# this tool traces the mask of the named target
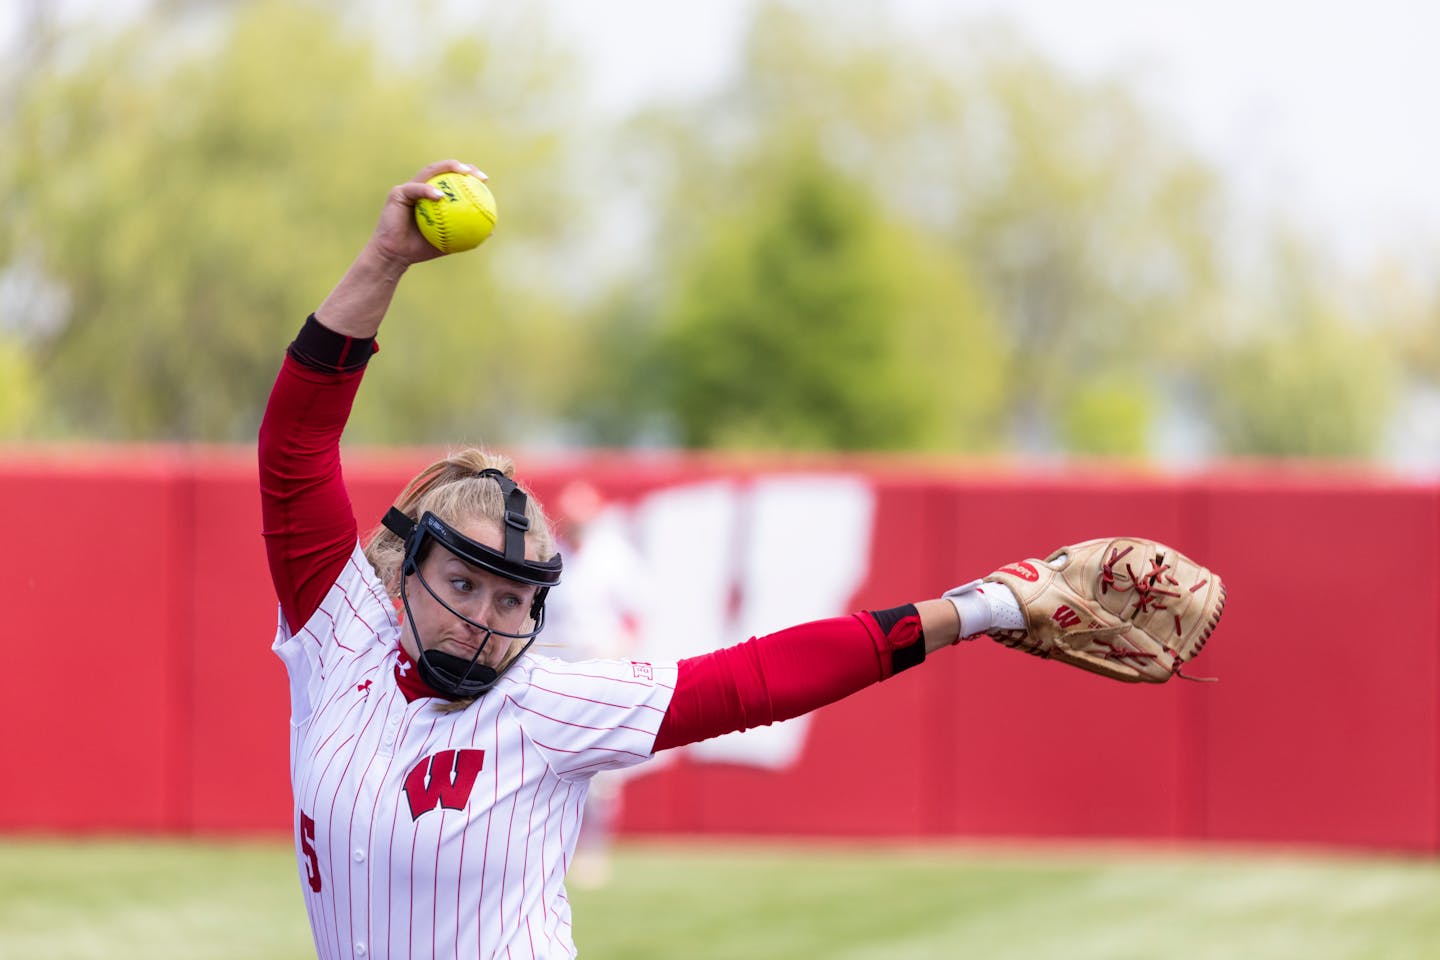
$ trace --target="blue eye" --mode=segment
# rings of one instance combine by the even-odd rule
[[[462,579],[452,579],[450,582],[452,587],[458,592],[467,593],[473,589],[473,585],[470,581]]]

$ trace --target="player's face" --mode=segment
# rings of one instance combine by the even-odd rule
[[[420,563],[420,572],[429,586],[444,602],[467,618],[490,629],[518,635],[531,629],[529,614],[537,588],[471,565],[440,546],[435,544]],[[418,584],[412,582],[407,586],[412,617],[425,649],[442,651],[469,661],[484,643],[478,662],[496,668],[505,662],[512,644],[524,643],[500,636],[487,638],[488,634],[455,616]],[[455,525],[458,532],[495,550],[503,550],[503,538],[498,524],[488,519]],[[412,634],[404,630],[401,640],[411,658],[418,658]]]

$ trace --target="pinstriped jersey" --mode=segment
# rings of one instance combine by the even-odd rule
[[[575,956],[564,876],[575,846],[590,776],[647,760],[676,683],[676,666],[623,661],[567,662],[527,653],[479,700],[459,710],[435,697],[408,702],[398,679],[413,667],[398,647],[401,627],[391,602],[358,545],[317,612],[292,635],[282,615],[273,648],[286,664],[291,692],[291,777],[296,806],[296,846],[302,884],[317,951],[320,957],[550,958]]]

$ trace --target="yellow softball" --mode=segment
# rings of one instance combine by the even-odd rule
[[[448,172],[431,178],[426,182],[442,191],[441,199],[420,199],[415,206],[416,222],[423,235],[436,248],[448,254],[472,249],[486,240],[494,229],[498,217],[495,199],[483,180],[470,174]]]

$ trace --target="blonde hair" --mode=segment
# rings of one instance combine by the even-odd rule
[[[486,469],[494,469],[513,479],[515,466],[510,458],[478,448],[465,448],[430,464],[412,479],[395,502],[395,507],[416,521],[428,510],[453,527],[478,519],[491,519],[504,529],[505,502],[499,484],[491,477],[479,475]],[[392,598],[399,596],[405,545],[400,537],[382,526],[376,526],[364,550],[366,556]],[[526,515],[530,523],[526,542],[540,561],[550,560],[559,551],[549,522],[539,501],[521,484],[527,496]]]

